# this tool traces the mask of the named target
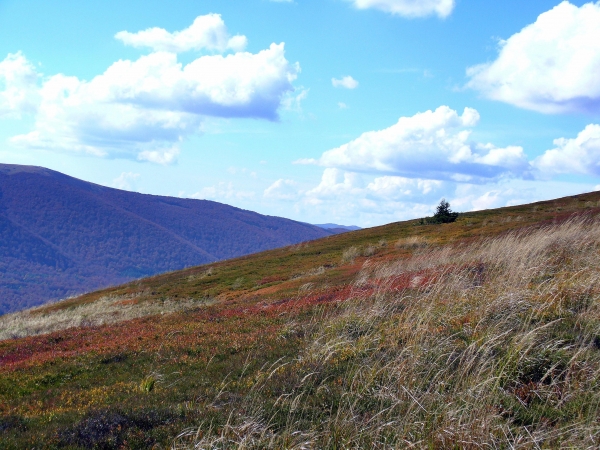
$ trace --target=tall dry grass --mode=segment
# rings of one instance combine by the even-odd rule
[[[335,312],[299,330],[290,325],[290,331],[308,334],[305,351],[296,359],[262,369],[243,402],[232,406],[228,422],[223,426],[203,425],[180,435],[173,448],[287,448],[291,449],[400,448],[534,449],[545,448],[600,448],[600,221],[588,217],[535,230],[519,232],[469,245],[431,249],[418,249],[412,258],[385,265],[366,264],[358,278],[354,295]]]
[[[45,306],[0,316],[0,340],[19,338],[29,336],[44,334],[76,327],[84,327],[105,325],[157,314],[167,314],[185,310],[212,303],[210,299],[191,299],[169,300],[158,302],[143,301],[139,296],[105,296],[94,302],[78,305],[70,308],[55,310],[47,310]]]

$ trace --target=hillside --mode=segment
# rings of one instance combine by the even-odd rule
[[[109,188],[82,181],[45,168],[1,164],[0,172],[0,314],[29,307],[53,300],[159,273],[230,258],[327,236],[330,232],[314,226],[276,217],[266,216],[210,201],[146,195]]]
[[[464,214],[453,224],[422,225],[416,220],[341,234],[310,242],[156,276],[0,318],[0,446],[4,448],[388,448],[597,448],[600,444],[600,254],[600,192],[545,202]]]

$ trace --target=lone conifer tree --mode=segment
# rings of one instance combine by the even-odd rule
[[[436,212],[432,218],[427,221],[430,223],[450,223],[455,221],[460,213],[454,212],[450,209],[450,204],[444,199],[442,199],[436,209]]]

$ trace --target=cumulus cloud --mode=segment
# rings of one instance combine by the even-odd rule
[[[0,114],[35,112],[35,126],[31,132],[13,137],[10,142],[23,147],[82,152],[98,156],[125,158],[168,164],[176,160],[180,144],[186,136],[199,132],[205,117],[277,119],[279,110],[290,92],[294,91],[293,83],[300,70],[299,65],[289,63],[285,57],[284,44],[280,43],[256,53],[238,52],[225,55],[219,54],[203,55],[184,65],[178,59],[176,54],[163,51],[152,52],[133,61],[123,60],[114,63],[103,73],[88,81],[60,74],[46,77],[40,85],[38,81],[41,77],[23,55],[9,55],[0,65],[0,75],[5,81],[4,89],[0,93]],[[219,39],[206,39],[204,45],[212,49],[222,48]],[[198,19],[208,18],[217,25],[222,22],[219,15],[208,15]]]
[[[19,52],[14,54],[9,54],[0,64],[0,97],[0,117],[8,116],[20,117],[21,113],[35,112],[39,101],[37,92],[38,74],[34,66]]]
[[[478,112],[466,107],[461,115],[445,106],[435,110],[401,118],[398,123],[384,130],[365,133],[347,144],[324,153],[320,159],[298,159],[297,164],[314,164],[326,166],[319,181],[311,188],[299,190],[294,205],[296,211],[314,217],[313,221],[333,220],[359,223],[369,225],[430,215],[441,198],[446,197],[456,211],[469,211],[516,205],[599,189],[597,183],[579,183],[548,180],[555,175],[566,174],[600,176],[600,125],[590,124],[574,138],[561,138],[554,141],[554,147],[532,161],[528,160],[521,147],[500,147],[469,141],[469,134],[480,118]]]
[[[369,182],[365,182],[362,174],[342,170],[335,168],[326,168],[323,173],[319,185],[305,192],[305,197],[309,199],[323,199],[328,198],[337,199],[347,196],[353,196],[357,198],[364,198],[382,200],[404,200],[421,198],[438,190],[444,183],[438,180],[416,179],[397,176],[389,176],[375,177]]]
[[[123,172],[121,175],[113,180],[113,186],[118,189],[127,190],[131,190],[135,187],[135,182],[139,179],[140,175],[139,173],[127,172]]]
[[[600,176],[600,125],[590,124],[574,138],[561,138],[554,141],[555,147],[530,162],[522,148],[517,146],[499,147],[472,141],[469,136],[480,119],[477,110],[467,108],[460,114],[444,105],[435,110],[400,118],[396,124],[383,130],[364,133],[355,140],[326,152],[318,159],[308,158],[295,161],[296,164],[313,164],[325,167],[320,179],[312,188],[296,189],[297,196],[286,198],[293,201],[296,212],[316,217],[313,221],[333,220],[359,223],[363,225],[375,224],[430,215],[441,198],[446,197],[457,211],[470,211],[521,204],[589,191],[597,184],[555,181],[547,179],[560,174],[578,174]],[[281,188],[283,179],[272,186]]]
[[[394,176],[374,176],[333,168],[325,168],[319,183],[311,189],[301,191],[294,204],[295,209],[313,220],[359,221],[364,225],[386,223],[390,221],[423,216],[430,213],[432,207],[446,192],[448,183],[436,180],[417,179]]]
[[[444,184],[438,180],[417,179],[394,176],[385,176],[376,178],[368,184],[366,190],[373,195],[393,199],[410,198],[429,194],[437,191]]]
[[[171,148],[162,149],[156,150],[144,150],[138,153],[137,159],[140,161],[146,161],[164,165],[172,164],[176,159],[180,151],[178,147],[173,147]]]
[[[600,176],[600,125],[596,124],[590,124],[573,139],[561,138],[554,140],[555,148],[547,151],[533,162],[534,166],[546,175],[565,174],[578,174]]]
[[[315,162],[326,167],[334,167],[356,172],[376,172],[412,178],[422,178],[443,180],[470,181],[491,179],[506,175],[526,175],[530,168],[529,164],[522,148],[515,146],[499,148],[491,144],[483,144],[469,141],[470,129],[476,125],[480,117],[476,110],[467,107],[461,115],[446,106],[442,106],[433,111],[428,111],[409,117],[401,117],[396,124],[383,130],[367,132],[351,142],[325,152],[318,160],[303,160],[298,163],[308,163]]]
[[[357,9],[377,9],[395,15],[411,18],[424,17],[434,15],[444,18],[450,15],[455,5],[455,0],[350,0]]]
[[[298,187],[298,185],[295,181],[288,179],[279,179],[265,189],[264,194],[263,192],[264,197],[279,200],[295,200],[299,198],[301,194],[301,192]]]
[[[485,97],[543,113],[590,112],[600,112],[600,78],[598,74],[600,70],[600,3],[588,3],[578,8],[566,0],[550,10],[540,15],[535,23],[531,24],[501,43],[498,57],[494,62],[478,65],[466,70],[470,79],[466,86],[481,92]]]
[[[345,76],[340,79],[332,78],[332,85],[337,88],[340,87],[348,89],[354,89],[358,87],[359,83],[353,77],[349,76]]]
[[[196,18],[189,28],[171,33],[162,28],[155,27],[134,33],[123,31],[116,33],[115,38],[130,46],[150,48],[155,51],[163,51],[177,53],[193,50],[206,50],[222,52],[230,49],[236,51],[244,50],[247,44],[247,37],[240,35],[230,37],[224,22],[219,14],[209,14]]]
[[[324,197],[328,197],[339,198],[343,195],[357,193],[363,189],[362,180],[359,174],[345,171],[335,168],[326,168],[323,173],[320,184],[306,193],[307,197],[310,198],[320,199]]]

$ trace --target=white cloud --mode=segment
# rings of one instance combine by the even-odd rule
[[[155,150],[144,150],[138,153],[137,159],[140,161],[146,161],[164,165],[167,165],[175,162],[180,151],[176,146],[171,148]]]
[[[365,182],[361,174],[334,168],[325,168],[320,183],[314,188],[305,192],[305,197],[313,200],[317,199],[322,200],[327,198],[339,200],[344,197],[367,198],[373,200],[385,200],[389,201],[422,199],[423,197],[433,193],[443,186],[443,182],[436,180],[418,179],[395,176],[374,177],[369,183]]]
[[[430,213],[430,209],[443,195],[448,183],[435,180],[415,179],[393,176],[372,177],[367,175],[334,168],[325,168],[318,186],[301,193],[295,204],[295,209],[306,217],[316,217],[312,220],[359,222],[364,225],[385,223],[390,221],[423,216]]]
[[[238,52],[246,48],[247,38],[241,35],[230,37],[224,22],[219,14],[209,14],[202,16],[198,16],[194,21],[191,26],[183,30],[170,33],[164,29],[155,27],[134,33],[123,31],[116,33],[115,38],[130,46],[150,48],[155,51],[163,51],[177,53],[193,50],[207,50],[223,52],[230,49]]]
[[[134,190],[135,182],[139,179],[140,175],[139,173],[127,172],[123,172],[121,175],[113,180],[113,187],[123,190]]]
[[[455,4],[455,0],[350,0],[357,9],[367,9],[371,8],[380,10],[392,14],[410,18],[423,17],[432,15],[436,15],[441,18],[447,17],[452,11]]]
[[[366,188],[368,192],[379,197],[383,197],[391,199],[414,197],[429,194],[439,189],[444,184],[438,180],[415,179],[393,176],[376,177]]]
[[[332,78],[332,85],[337,88],[340,87],[348,89],[354,89],[358,87],[359,83],[351,76],[345,76],[340,79]]]
[[[287,179],[279,179],[269,186],[263,193],[264,197],[269,198],[280,200],[294,200],[298,199],[301,194],[301,192],[298,187],[298,185],[295,181]]]
[[[359,174],[351,172],[346,172],[336,168],[326,168],[323,173],[320,184],[306,193],[307,197],[319,199],[325,197],[339,198],[343,195],[357,193],[363,189],[362,180]]]
[[[478,111],[466,107],[462,115],[446,106],[442,106],[433,111],[428,111],[409,117],[403,117],[394,125],[384,130],[367,132],[356,139],[337,148],[325,152],[316,163],[328,167],[334,167],[356,172],[368,172],[392,174],[411,178],[442,179],[453,179],[457,181],[472,181],[492,179],[505,175],[522,176],[528,172],[530,167],[522,148],[516,146],[500,148],[493,145],[469,142],[470,128],[476,125],[479,119]],[[311,163],[315,160],[300,160],[296,163]]]
[[[338,102],[338,107],[341,109],[348,109],[348,107],[346,103],[342,102]]]
[[[600,70],[600,3],[588,3],[578,7],[565,0],[551,10],[540,15],[535,23],[531,24],[501,43],[498,57],[494,62],[478,65],[467,69],[467,75],[471,78],[467,86],[481,92],[485,97],[543,113],[588,112],[600,112],[600,78],[598,74]]]
[[[175,161],[180,144],[186,136],[199,132],[204,119],[209,116],[230,118],[245,117],[276,120],[287,94],[294,91],[293,82],[300,70],[299,64],[291,64],[285,59],[284,44],[275,44],[257,53],[239,52],[226,55],[203,55],[185,65],[179,62],[175,53],[156,52],[145,55],[134,61],[122,60],[114,63],[103,73],[88,81],[60,74],[45,78],[41,85],[35,84],[40,77],[22,55],[9,55],[0,65],[1,74],[6,80],[4,90],[0,91],[0,115],[35,112],[35,125],[31,132],[13,137],[10,142],[22,147],[81,152],[102,157],[126,158],[167,164]],[[212,15],[212,19],[221,17]]]
[[[251,191],[236,190],[232,182],[221,182],[216,185],[205,187],[196,193],[191,195],[190,198],[202,199],[206,199],[226,202],[237,201],[243,201],[251,199],[255,197],[255,192]]]
[[[600,125],[594,124],[590,124],[573,139],[561,138],[554,140],[555,148],[547,151],[533,162],[534,166],[541,171],[543,175],[566,174],[582,174],[587,175],[600,176]]]
[[[326,221],[355,222],[364,226],[431,215],[440,199],[445,196],[456,211],[470,211],[522,204],[590,191],[599,186],[591,183],[560,182],[544,179],[560,173],[600,176],[600,125],[590,124],[573,139],[560,138],[554,141],[556,148],[549,150],[533,161],[528,160],[522,148],[516,146],[500,147],[469,141],[471,130],[478,123],[479,115],[475,109],[466,108],[461,115],[445,105],[435,110],[400,118],[396,124],[384,130],[364,133],[356,139],[337,148],[327,151],[318,159],[308,158],[297,160],[295,164],[313,164],[325,166],[320,181],[311,188],[296,190],[297,196],[285,198],[288,203],[292,199],[296,215],[304,215],[315,223]],[[282,184],[282,179],[272,187]]]
[[[324,153],[320,159],[300,159],[295,164],[317,164],[325,167],[319,182],[309,189],[297,190],[298,194],[293,204],[296,214],[315,223],[327,221],[350,222],[366,226],[431,215],[440,199],[446,197],[455,211],[470,211],[522,204],[600,189],[600,185],[589,183],[564,182],[544,179],[560,173],[600,176],[600,125],[590,124],[573,139],[560,138],[554,141],[556,147],[530,162],[521,147],[510,146],[504,148],[469,141],[470,128],[474,127],[480,118],[478,112],[467,107],[461,115],[445,106],[435,110],[401,118],[398,123],[384,130],[365,133],[349,143]]]
[[[35,111],[39,102],[37,90],[38,75],[34,66],[19,52],[15,54],[9,54],[0,64],[0,88],[4,87],[0,92],[0,117],[7,116],[19,117],[23,113],[30,113]]]

